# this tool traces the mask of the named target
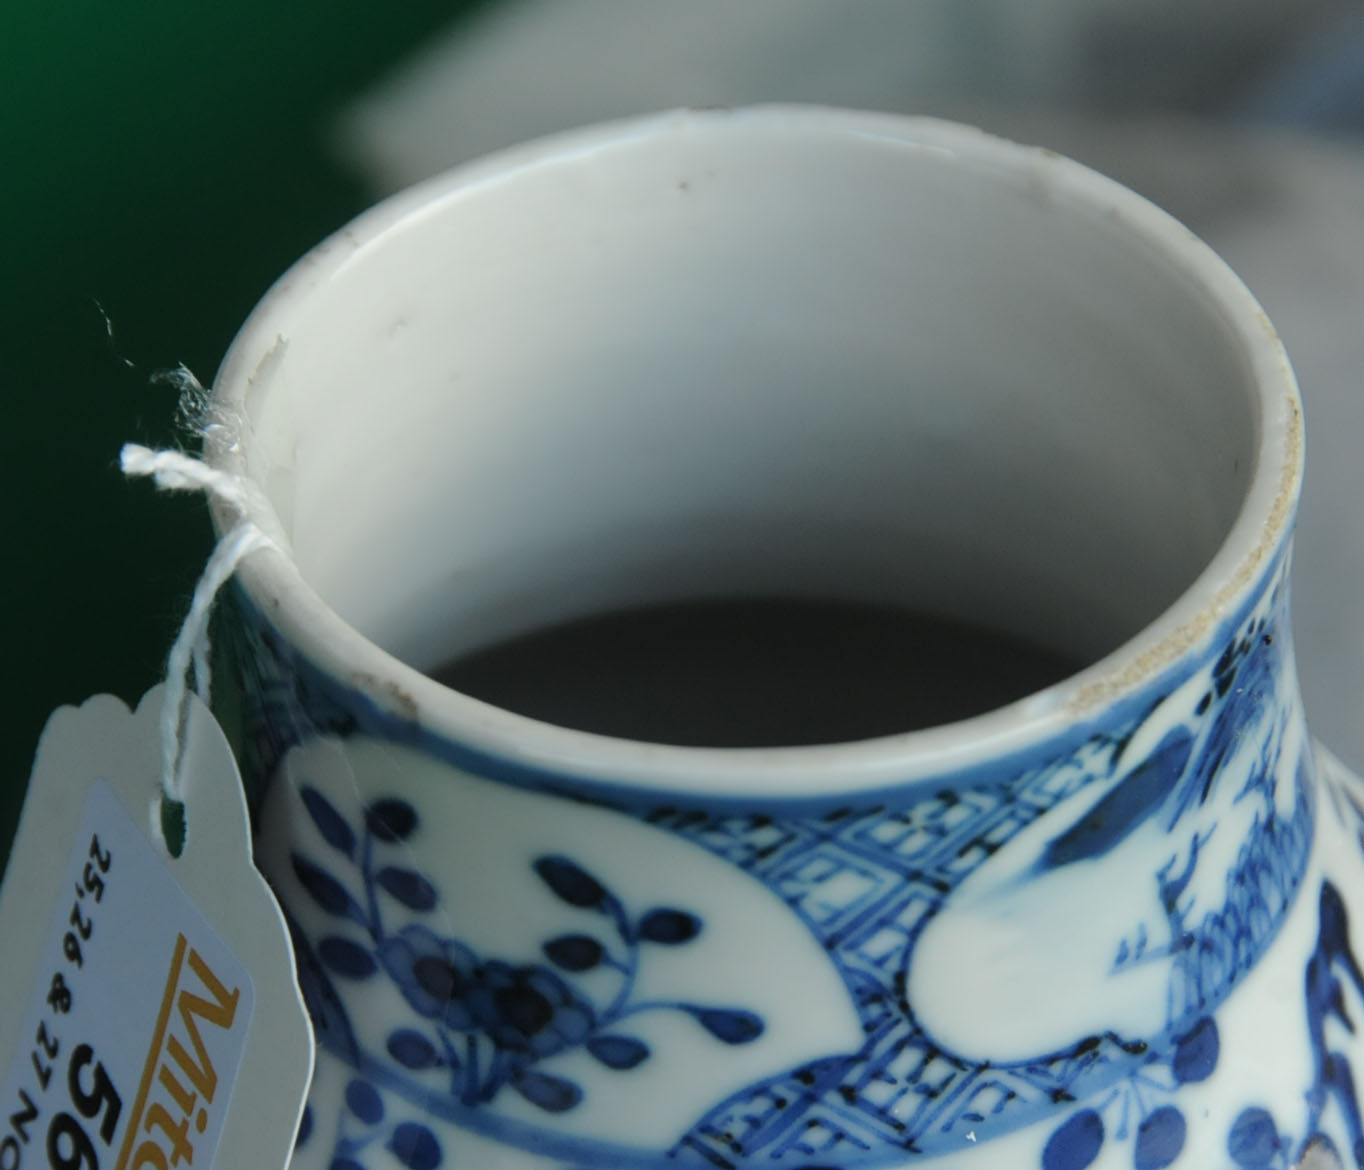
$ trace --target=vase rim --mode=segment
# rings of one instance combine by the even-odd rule
[[[947,151],[978,166],[1015,169],[1026,161],[1031,178],[1053,195],[1107,211],[1201,292],[1214,306],[1243,359],[1256,413],[1254,467],[1238,513],[1215,554],[1172,604],[1125,643],[1065,679],[1018,701],[954,723],[851,742],[799,747],[707,748],[634,741],[551,725],[452,691],[374,644],[326,603],[280,548],[264,548],[241,564],[239,581],[261,612],[314,667],[359,692],[388,716],[418,725],[425,736],[461,745],[529,773],[572,778],[611,790],[681,792],[699,797],[817,797],[863,793],[970,770],[1072,736],[1118,709],[1146,702],[1162,681],[1208,656],[1252,603],[1288,552],[1303,469],[1302,408],[1290,362],[1267,315],[1234,271],[1186,227],[1129,188],[1048,150],[1020,145],[967,126],[935,119],[811,106],[768,105],[742,108],[675,111],[587,127],[508,149],[430,179],[382,202],[318,245],[276,282],[239,331],[214,380],[214,406],[232,419],[280,342],[280,317],[395,226],[470,188],[550,159],[644,138],[732,126],[866,137],[915,151]],[[243,476],[250,437],[221,422],[205,429],[205,459],[216,469]],[[286,548],[281,523],[261,491],[251,491],[248,516]],[[221,535],[239,519],[230,505],[213,502],[214,524]]]

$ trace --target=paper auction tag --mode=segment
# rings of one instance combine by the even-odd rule
[[[162,688],[156,687],[133,712],[107,695],[53,713],[42,736],[14,848],[0,891],[0,1055],[0,1170],[169,1170],[173,1168],[271,1170],[287,1165],[313,1067],[313,1037],[296,984],[287,930],[278,906],[251,862],[247,814],[235,763],[221,731],[203,704],[191,698],[185,733],[186,839],[182,857],[171,859],[150,832],[161,767],[158,721]]]

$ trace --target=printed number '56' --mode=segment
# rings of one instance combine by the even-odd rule
[[[121,1112],[121,1099],[111,1083],[102,1063],[94,1063],[93,1084],[88,1092],[82,1084],[82,1071],[95,1060],[90,1044],[82,1044],[73,1051],[68,1070],[68,1086],[71,1099],[80,1113],[87,1119],[96,1119],[103,1113],[99,1131],[105,1144],[111,1143]]]

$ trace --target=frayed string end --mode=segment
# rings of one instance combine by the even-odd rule
[[[154,450],[129,442],[120,451],[120,467],[127,477],[151,477],[159,489],[171,491],[199,491],[220,500],[242,513],[247,511],[248,497],[242,478],[209,467],[199,460],[174,450]]]

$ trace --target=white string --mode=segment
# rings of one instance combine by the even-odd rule
[[[193,692],[206,703],[211,699],[209,621],[216,596],[247,554],[275,544],[254,522],[245,517],[248,496],[244,481],[177,451],[151,449],[135,444],[125,444],[120,453],[120,467],[129,477],[150,477],[161,490],[204,492],[231,506],[242,518],[220,539],[197,582],[188,612],[168,655],[165,691],[160,721],[162,744],[162,794],[176,803],[184,803],[184,784],[180,773],[183,751],[182,729],[187,712],[191,670],[193,677]],[[162,840],[158,802],[152,817],[154,833]]]
[[[212,495],[243,513],[247,510],[248,498],[244,481],[239,477],[209,467],[199,460],[174,450],[153,450],[137,444],[128,443],[121,448],[120,463],[125,476],[152,477],[160,489],[199,491]]]
[[[189,610],[168,656],[166,686],[161,722],[163,741],[163,790],[170,799],[183,803],[183,784],[179,767],[182,748],[180,734],[189,688],[187,684],[191,665],[194,669],[194,692],[207,703],[209,683],[209,619],[216,595],[247,554],[272,543],[254,523],[242,520],[219,541],[196,586]]]

